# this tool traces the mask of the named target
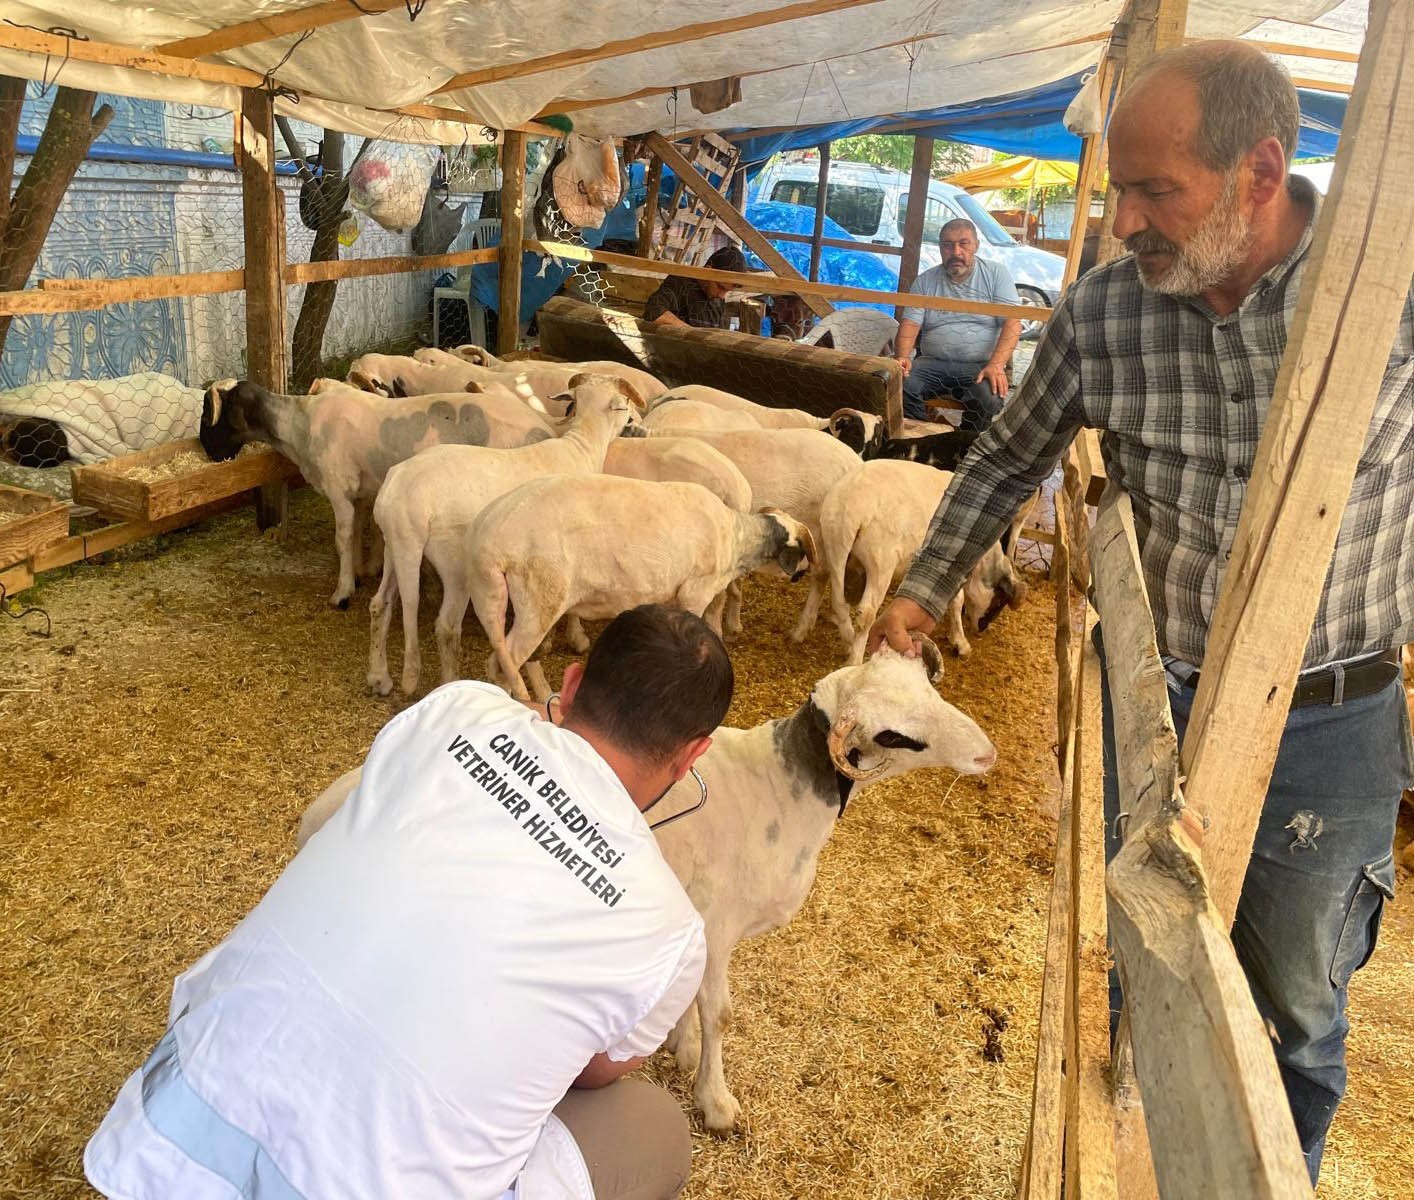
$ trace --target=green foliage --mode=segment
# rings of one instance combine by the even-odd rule
[[[836,140],[831,147],[831,155],[835,160],[862,162],[907,172],[911,169],[914,138],[906,134],[867,134]],[[931,175],[937,179],[965,169],[972,163],[972,148],[955,142],[940,140],[935,143]]]

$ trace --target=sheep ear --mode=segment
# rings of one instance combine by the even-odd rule
[[[917,640],[921,658],[929,679],[930,683],[936,684],[942,677],[944,673],[944,660],[941,650],[929,637],[918,635]]]
[[[351,370],[348,375],[348,382],[363,391],[373,392],[382,394],[384,389],[363,372],[358,370]]]
[[[465,386],[464,391],[468,393],[481,394],[484,390],[479,382],[475,381],[469,381]]]
[[[574,389],[592,380],[594,377],[590,374],[586,372],[581,372],[572,376],[568,382],[567,389]]]
[[[615,377],[621,393],[630,404],[641,414],[646,413],[648,406],[646,397],[637,390],[628,380],[621,377]]]

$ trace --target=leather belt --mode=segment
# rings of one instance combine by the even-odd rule
[[[1401,675],[1400,650],[1393,649],[1349,665],[1336,665],[1298,677],[1290,705],[1292,709],[1319,704],[1334,705],[1380,692]],[[1182,686],[1196,689],[1201,672],[1195,671]]]

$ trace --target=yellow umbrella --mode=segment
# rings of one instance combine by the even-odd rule
[[[1042,160],[1027,155],[999,161],[946,177],[945,181],[970,192],[1008,188],[1033,188],[1077,184],[1078,164],[1064,161]]]

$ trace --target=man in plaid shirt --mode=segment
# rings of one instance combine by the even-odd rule
[[[1303,279],[1319,200],[1309,183],[1286,173],[1298,136],[1296,93],[1282,69],[1249,45],[1212,41],[1159,55],[1135,80],[1116,110],[1110,129],[1110,174],[1119,195],[1115,232],[1131,253],[1086,275],[1062,298],[1012,401],[960,466],[933,519],[924,548],[870,638],[907,650],[912,632],[929,632],[982,553],[998,539],[1023,500],[1047,477],[1081,426],[1098,427],[1108,477],[1129,493],[1178,735],[1184,735],[1216,599]],[[1276,1034],[1275,1050],[1313,1182],[1319,1171],[1325,1138],[1345,1085],[1346,996],[1349,979],[1373,951],[1383,904],[1393,890],[1392,844],[1399,797],[1414,768],[1397,652],[1414,631],[1414,301],[1407,300],[1341,529],[1272,778],[1232,935],[1259,1008]],[[1106,696],[1106,801],[1111,855],[1118,809],[1111,720]]]

